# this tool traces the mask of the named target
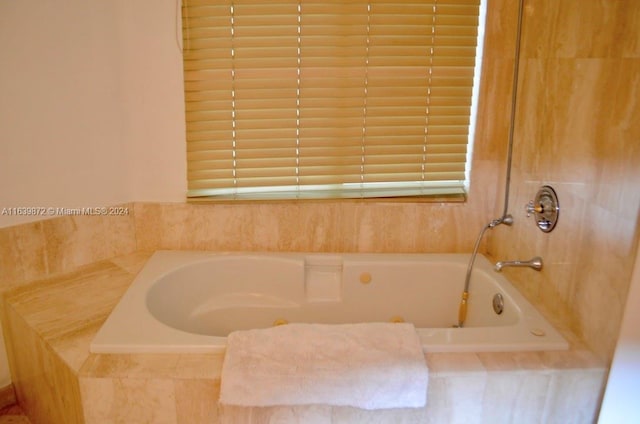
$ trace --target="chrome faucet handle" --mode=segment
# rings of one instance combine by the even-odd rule
[[[542,232],[551,232],[557,223],[560,209],[557,196],[552,187],[544,185],[540,189],[536,195],[535,199],[528,202],[524,207],[528,217],[535,215],[536,224]]]
[[[525,206],[525,210],[527,214],[527,217],[529,217],[533,214],[537,213],[539,214],[543,212],[543,207],[541,204],[535,205],[533,200],[530,200]]]

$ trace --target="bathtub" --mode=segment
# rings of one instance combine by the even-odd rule
[[[150,258],[98,332],[89,347],[92,353],[193,353],[216,352],[224,350],[227,335],[232,331],[266,327],[291,323],[411,322],[415,325],[425,352],[568,350],[568,343],[509,282],[502,274],[495,272],[486,257],[477,256],[470,285],[467,319],[463,328],[456,328],[459,304],[469,258],[469,254],[323,254],[291,253],[233,253],[178,251],[158,251]],[[501,295],[504,306],[500,314],[496,312],[493,305],[496,295]],[[523,268],[522,273],[535,272]]]

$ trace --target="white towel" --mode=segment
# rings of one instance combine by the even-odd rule
[[[428,378],[428,371],[419,338],[413,325],[409,323],[367,323],[363,324],[328,325],[320,324],[290,324],[264,329],[232,332],[228,337],[226,353],[222,370],[220,404],[247,406],[301,405],[320,404],[357,407],[362,409],[413,408],[425,406]]]

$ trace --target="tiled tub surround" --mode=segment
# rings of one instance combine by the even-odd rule
[[[307,423],[397,422],[416,423],[530,422],[587,423],[595,421],[607,368],[572,335],[555,322],[572,346],[568,351],[494,353],[427,353],[425,357],[430,369],[428,401],[426,408],[413,410],[364,411],[352,408],[321,406],[294,408],[219,408],[217,403],[223,354],[89,354],[89,343],[152,252],[135,252],[108,260],[92,263],[72,272],[17,287],[5,294],[3,311],[13,377],[19,401],[34,423],[99,423],[112,422],[195,423],[236,422],[290,418]]]

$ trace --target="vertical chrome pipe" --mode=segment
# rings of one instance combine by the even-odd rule
[[[476,241],[466,272],[464,288],[459,306],[458,321],[458,327],[463,327],[467,314],[470,280],[475,260],[481,240],[487,229],[492,228],[500,224],[505,224],[510,225],[514,222],[512,216],[508,214],[513,148],[513,143],[518,85],[520,54],[522,31],[522,25],[524,6],[524,0],[520,0],[519,5],[514,60],[512,88],[509,128],[505,183],[504,204],[501,217],[492,221],[483,227]]]
[[[515,126],[516,104],[518,89],[520,55],[522,32],[522,25],[524,9],[524,0],[520,0],[519,5],[514,60],[510,116],[508,139],[508,145],[506,169],[504,204],[502,215],[503,217],[507,215],[509,204],[509,196],[511,177],[512,158],[513,148],[513,141]]]

